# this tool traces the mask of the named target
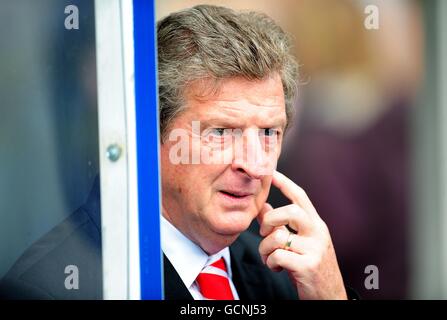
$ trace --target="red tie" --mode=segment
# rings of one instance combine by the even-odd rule
[[[196,279],[200,289],[200,291],[204,298],[212,300],[235,300],[229,283],[227,271],[223,257],[217,261],[210,265],[205,267],[201,272]]]

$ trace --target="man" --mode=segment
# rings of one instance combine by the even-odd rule
[[[158,23],[158,43],[162,186],[162,247],[164,254],[165,294],[168,299],[346,299],[347,295],[328,230],[303,190],[285,176],[275,171],[283,137],[292,115],[292,104],[296,89],[297,67],[289,51],[289,42],[282,30],[268,17],[255,13],[237,13],[227,8],[203,5],[169,15]],[[101,298],[101,279],[99,201],[99,189],[95,187],[86,205],[29,249],[8,274],[3,283],[3,292],[16,293],[18,287],[25,288],[28,298]],[[64,290],[60,267],[69,263],[90,271],[82,289],[74,293]],[[292,202],[289,206],[273,209],[266,201],[272,183]],[[262,240],[246,231],[255,217],[259,221]],[[69,251],[72,258],[65,258]]]
[[[281,29],[268,17],[254,13],[237,13],[229,9],[211,6],[198,6],[191,9],[172,14],[161,21],[158,26],[160,99],[162,144],[161,155],[163,203],[162,214],[163,250],[193,296],[200,298],[200,287],[188,273],[198,276],[205,264],[222,256],[228,269],[231,264],[228,249],[249,226],[253,219],[258,218],[264,239],[259,246],[259,253],[266,266],[275,271],[286,269],[301,299],[345,299],[346,293],[328,231],[303,190],[287,178],[274,170],[281,148],[282,139],[291,116],[297,76],[296,65],[289,51],[288,39]],[[179,141],[169,138],[168,134],[180,129],[190,134],[190,141],[199,136],[198,143],[190,143],[189,154],[213,153],[214,158],[232,160],[226,162],[173,164],[172,150]],[[291,205],[275,209],[265,203],[272,183],[291,200]],[[202,257],[201,264],[188,260],[188,256]],[[180,240],[173,244],[168,241],[167,236]],[[200,123],[200,129],[194,130],[194,122]],[[286,225],[299,233],[295,234],[287,230]],[[239,293],[232,285],[234,297]],[[193,266],[185,269],[189,261]],[[235,131],[242,137],[236,138]]]

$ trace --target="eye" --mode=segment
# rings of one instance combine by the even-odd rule
[[[230,134],[230,130],[225,128],[213,128],[210,133],[216,136],[224,136],[228,134],[229,132]]]
[[[260,134],[266,136],[270,137],[278,135],[278,130],[277,130],[270,128],[260,129]]]

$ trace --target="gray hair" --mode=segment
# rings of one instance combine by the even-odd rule
[[[207,5],[201,5],[173,13],[159,21],[157,25],[159,99],[160,115],[160,126],[161,136],[163,141],[170,123],[181,110],[184,105],[184,92],[188,84],[194,81],[202,79],[212,79],[216,81],[236,77],[242,77],[249,80],[261,80],[275,73],[279,74],[282,81],[285,98],[287,119],[289,124],[293,113],[293,103],[297,88],[298,69],[297,64],[290,51],[290,41],[288,35],[270,18],[264,14],[253,12],[237,12],[223,7]]]

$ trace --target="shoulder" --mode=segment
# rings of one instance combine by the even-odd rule
[[[28,248],[16,262],[0,283],[0,297],[10,299],[91,299],[100,298],[102,289],[101,264],[101,240],[100,231],[89,213],[82,207]],[[65,286],[65,281],[68,275],[66,271],[68,266],[74,266],[78,270],[79,280],[79,290],[68,290]]]

